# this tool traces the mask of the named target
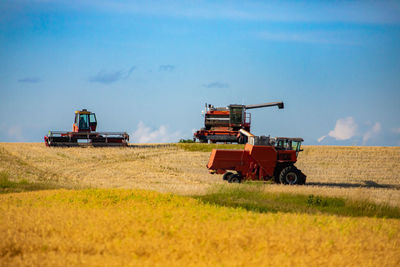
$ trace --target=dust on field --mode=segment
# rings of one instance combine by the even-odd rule
[[[125,148],[50,148],[38,143],[0,143],[0,171],[7,172],[11,180],[19,180],[23,179],[32,182],[47,182],[67,188],[83,188],[87,187],[108,188],[134,188],[170,192],[187,195],[203,194],[214,184],[223,183],[220,175],[209,175],[206,166],[210,152],[194,151],[187,151],[173,144],[169,145],[137,145]],[[277,192],[287,192],[345,197],[357,199],[365,199],[380,203],[383,202],[400,207],[400,147],[347,147],[325,146],[306,146],[299,156],[299,160],[296,165],[307,175],[307,186],[288,186],[268,184],[264,185],[266,191]]]

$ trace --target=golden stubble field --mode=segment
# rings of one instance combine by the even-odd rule
[[[8,173],[13,180],[24,179],[32,181],[50,182],[68,188],[132,188],[153,190],[188,195],[200,194],[204,193],[214,184],[225,184],[219,175],[209,175],[206,166],[210,152],[192,152],[186,151],[174,145],[134,146],[127,148],[47,148],[43,144],[33,143],[0,143],[0,170]],[[369,200],[379,203],[386,203],[400,207],[400,147],[346,147],[324,146],[306,146],[300,155],[297,165],[307,176],[307,185],[291,187],[281,185],[267,184],[264,190],[274,192],[290,192],[344,197]]]
[[[128,148],[47,148],[42,144],[24,144],[0,143],[0,173],[9,180],[52,185],[56,190],[0,194],[0,266],[63,266],[67,265],[104,266],[166,266],[277,266],[322,266],[400,266],[400,219],[365,217],[349,217],[319,213],[311,214],[299,212],[258,212],[206,203],[189,196],[204,194],[215,185],[222,184],[221,175],[209,175],[205,166],[210,152],[190,152],[174,145],[137,146]],[[400,178],[398,172],[400,165],[400,147],[306,147],[297,165],[308,175],[307,186],[262,185],[263,191],[335,196],[400,206]]]

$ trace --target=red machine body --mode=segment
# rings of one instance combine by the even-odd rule
[[[244,150],[233,150],[213,149],[211,153],[207,167],[211,173],[224,174],[224,180],[231,182],[240,182],[243,180],[260,180],[265,181],[274,178],[275,182],[286,184],[304,184],[306,177],[303,173],[294,166],[297,160],[298,152],[302,151],[300,148],[303,139],[299,138],[282,138],[284,137],[274,138],[272,143],[266,138],[262,141],[255,139],[260,137],[250,137],[249,143],[246,144]],[[230,172],[235,170],[236,174]]]
[[[212,105],[206,105],[204,116],[205,118],[204,127],[194,133],[194,140],[198,139],[201,143],[205,143],[209,142],[213,143],[220,142],[231,143],[235,142],[240,143],[246,143],[246,137],[239,134],[239,130],[243,129],[250,132],[251,120],[251,114],[245,110],[264,107],[277,106],[281,109],[284,108],[283,102],[273,102],[271,103],[267,103],[255,105],[240,105],[232,104],[227,107],[215,107]]]

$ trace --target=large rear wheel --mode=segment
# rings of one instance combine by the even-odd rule
[[[299,170],[294,166],[292,165],[287,167],[282,170],[279,176],[280,183],[284,184],[295,185],[297,184],[301,185],[305,183],[305,175]]]

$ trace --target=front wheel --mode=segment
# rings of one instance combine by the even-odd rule
[[[280,183],[285,184],[293,185],[300,184],[300,185],[305,183],[305,175],[299,170],[294,166],[292,165],[287,167],[282,170],[279,176],[279,179]]]
[[[223,176],[222,178],[224,178],[222,179],[228,181],[229,179],[230,177],[231,179],[231,176],[235,175],[231,172],[226,172]]]
[[[241,183],[242,178],[240,174],[235,174],[231,176],[230,175],[228,182],[231,183]]]

